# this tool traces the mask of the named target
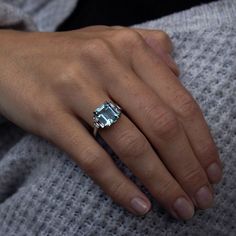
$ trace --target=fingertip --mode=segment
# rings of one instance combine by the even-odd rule
[[[148,213],[151,209],[151,205],[150,201],[145,198],[145,200],[143,197],[137,196],[139,197],[135,197],[131,199],[130,204],[135,213],[139,215],[144,215]]]
[[[219,183],[221,181],[222,177],[222,168],[215,162],[213,163],[209,166],[207,170],[208,176],[211,182],[215,184]]]

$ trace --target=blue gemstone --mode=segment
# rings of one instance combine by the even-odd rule
[[[108,103],[104,103],[95,110],[95,114],[98,122],[99,122],[101,127],[104,128],[105,126],[109,126],[116,122],[118,119],[120,115],[120,113],[119,109],[112,104]]]

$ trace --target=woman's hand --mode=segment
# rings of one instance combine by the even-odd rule
[[[78,164],[112,199],[132,212],[138,214],[145,214],[150,208],[150,203],[148,199],[129,178],[124,175],[117,167],[104,149],[98,144],[89,131],[89,127],[93,127],[93,110],[108,99],[121,106],[124,111],[119,120],[109,128],[99,129],[99,133],[119,157],[147,188],[156,200],[164,206],[175,218],[190,219],[194,213],[194,205],[199,208],[206,209],[212,205],[213,195],[212,183],[217,183],[221,178],[222,173],[221,166],[217,150],[206,123],[199,107],[190,94],[181,84],[177,78],[178,74],[178,69],[170,57],[171,47],[171,42],[167,35],[163,32],[155,30],[131,29],[123,27],[94,26],[68,32],[52,33],[29,33],[4,30],[0,31],[0,113],[10,120],[26,130],[41,136],[51,141],[67,152]]]

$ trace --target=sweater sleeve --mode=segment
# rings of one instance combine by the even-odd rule
[[[16,1],[12,1],[12,3],[5,3],[3,0],[0,5],[0,28],[8,29],[6,28],[19,30],[26,31],[32,31],[36,30],[36,26],[31,16],[23,11],[20,7],[13,3]]]

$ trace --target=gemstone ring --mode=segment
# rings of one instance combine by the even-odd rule
[[[118,105],[111,102],[105,101],[105,102],[98,107],[97,107],[93,113],[94,126],[94,130],[93,134],[95,137],[99,128],[103,128],[111,125],[117,122],[117,121],[121,115],[121,110],[122,110]]]

